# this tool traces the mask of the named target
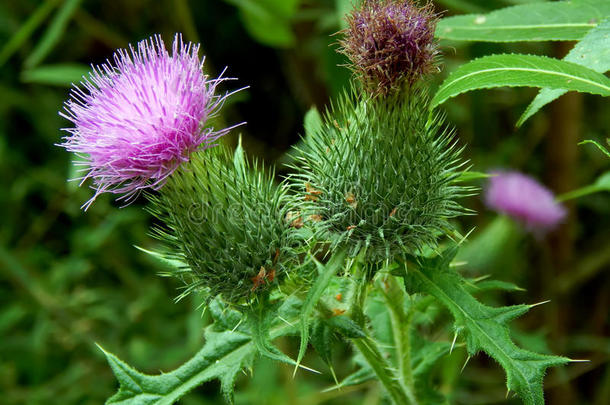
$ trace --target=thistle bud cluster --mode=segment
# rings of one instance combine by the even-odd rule
[[[136,50],[117,52],[114,65],[102,65],[84,84],[84,90],[75,88],[65,116],[75,124],[62,146],[86,157],[84,179],[92,178],[97,195],[103,192],[121,193],[128,199],[143,189],[154,189],[148,192],[149,210],[160,220],[153,233],[170,249],[167,255],[184,263],[172,273],[187,283],[186,291],[205,290],[210,298],[218,296],[230,303],[243,304],[274,287],[296,269],[304,256],[296,253],[330,242],[331,250],[343,246],[355,255],[365,250],[368,263],[391,260],[397,255],[422,251],[451,229],[450,219],[465,212],[456,201],[469,190],[455,184],[462,164],[450,131],[443,129],[440,117],[429,118],[427,97],[420,84],[422,76],[433,70],[436,51],[433,35],[436,18],[429,4],[420,9],[407,0],[367,0],[348,17],[349,28],[343,32],[342,48],[363,85],[345,94],[327,113],[319,128],[304,139],[303,147],[296,151],[298,162],[294,174],[278,185],[271,174],[248,164],[240,147],[234,156],[213,142],[232,128],[213,129],[207,121],[228,95],[215,96],[215,88],[222,79],[209,80],[202,72],[196,45],[184,44],[177,36],[170,55],[160,38],[142,42]],[[306,241],[295,237],[304,233],[312,236]]]

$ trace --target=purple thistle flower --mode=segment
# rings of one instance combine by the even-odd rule
[[[207,121],[231,94],[215,95],[216,85],[226,78],[211,79],[202,72],[203,60],[198,57],[199,44],[183,43],[181,35],[176,34],[170,55],[159,35],[140,42],[135,50],[130,44],[129,50],[121,49],[114,54],[113,63],[109,62],[93,68],[93,72],[71,91],[71,96],[60,115],[73,122],[75,128],[63,128],[71,134],[63,138],[65,142],[59,145],[85,159],[77,163],[87,173],[79,179],[82,183],[91,177],[96,194],[82,207],[87,209],[100,193],[109,192],[123,195],[119,199],[131,200],[142,190],[148,188],[159,189],[170,175],[196,151],[213,146],[213,142],[234,127],[215,130],[206,126]]]
[[[564,207],[555,201],[553,193],[534,179],[524,174],[513,171],[506,172],[494,172],[495,176],[491,178],[486,189],[485,200],[488,207],[498,212],[506,214],[524,224],[528,230],[540,233],[548,231],[556,227],[565,217],[567,213]]]
[[[347,16],[348,28],[343,31],[344,37],[340,42],[341,47],[340,51],[350,59],[350,67],[368,90],[374,95],[387,95],[391,90],[399,88],[405,83],[412,84],[435,69],[435,58],[438,53],[434,35],[437,18],[430,2],[420,8],[415,5],[412,0],[364,0],[363,5]]]

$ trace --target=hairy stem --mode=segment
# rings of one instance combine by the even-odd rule
[[[360,338],[358,339],[352,339],[352,343],[364,357],[375,373],[379,380],[386,390],[395,405],[409,404],[410,402],[401,384],[396,379],[394,374],[376,346],[375,342],[369,338]]]
[[[355,338],[351,339],[352,343],[363,356],[372,369],[392,400],[394,404],[399,405],[407,404],[412,405],[417,405],[412,389],[407,388],[408,386],[402,383],[403,378],[397,376],[393,368],[383,356],[376,343],[367,333],[367,338]],[[366,332],[364,309],[369,284],[366,277],[366,272],[356,258],[351,267],[351,273],[356,283],[351,297],[350,308],[350,317]],[[409,373],[412,376],[410,365],[410,355],[408,355]],[[409,379],[412,387],[412,377]]]
[[[391,321],[399,373],[399,381],[409,399],[410,404],[417,405],[418,403],[415,393],[415,387],[412,368],[411,355],[411,327],[413,315],[413,309],[405,310],[404,305],[406,294],[394,276],[389,276],[384,281],[381,289],[385,302],[388,307]]]

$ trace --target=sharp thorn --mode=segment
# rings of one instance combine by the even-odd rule
[[[551,300],[548,300],[544,301],[537,303],[529,305],[529,308],[531,308],[551,302]]]
[[[454,337],[450,350],[450,354],[451,354],[455,346],[455,345],[457,338],[458,334],[457,331],[454,335]]]
[[[469,361],[471,357],[469,354],[468,356],[462,367],[460,371],[460,375],[462,373]]]
[[[234,332],[241,324],[243,319],[240,319],[239,321],[231,331],[232,332]]]

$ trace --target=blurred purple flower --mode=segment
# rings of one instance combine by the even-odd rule
[[[566,217],[566,210],[562,205],[555,201],[553,193],[534,179],[524,174],[513,171],[491,173],[496,175],[491,178],[485,192],[485,200],[488,207],[498,212],[506,214],[524,224],[528,230],[536,232],[546,232],[556,227]]]
[[[431,2],[419,8],[413,0],[364,0],[361,6],[346,17],[348,28],[343,31],[344,37],[340,42],[341,52],[349,58],[351,63],[350,67],[367,88],[375,95],[381,94],[386,95],[392,90],[400,87],[405,83],[412,84],[435,69],[435,58],[438,52],[434,36],[437,19]]]
[[[108,192],[125,195],[118,197],[129,202],[142,190],[148,188],[159,189],[169,176],[197,150],[206,148],[234,127],[215,130],[206,126],[206,122],[223,103],[228,95],[215,95],[216,85],[225,78],[210,79],[202,72],[203,60],[198,57],[199,44],[183,43],[181,35],[176,34],[170,55],[159,35],[140,42],[135,50],[130,44],[129,50],[121,49],[114,54],[113,63],[109,62],[93,68],[93,72],[71,91],[71,98],[66,103],[61,115],[75,124],[75,128],[64,128],[69,134],[60,145],[83,159],[77,163],[86,174],[78,179],[82,182],[91,177],[96,194],[83,206],[86,210],[100,193]]]

